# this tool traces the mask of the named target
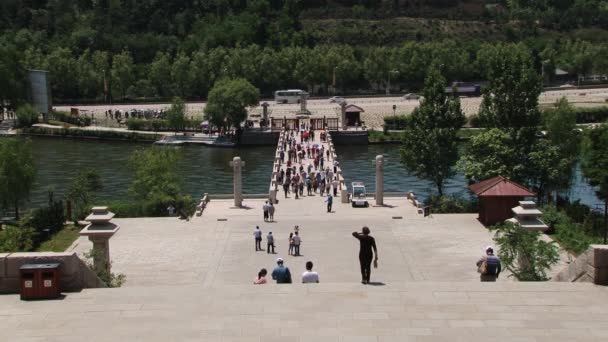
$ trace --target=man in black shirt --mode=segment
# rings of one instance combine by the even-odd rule
[[[355,232],[352,233],[353,237],[357,238],[360,242],[360,246],[359,259],[361,268],[362,282],[364,284],[368,284],[370,280],[372,259],[374,259],[374,266],[376,267],[378,259],[378,254],[376,245],[375,240],[370,234],[370,229],[367,227],[363,227],[361,233]]]

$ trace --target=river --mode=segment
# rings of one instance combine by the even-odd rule
[[[73,179],[81,169],[92,168],[100,173],[104,187],[98,196],[100,203],[126,197],[132,176],[127,163],[132,152],[140,148],[151,148],[152,144],[138,144],[122,142],[49,138],[32,138],[38,172],[31,196],[31,207],[43,206],[47,200],[47,189],[52,188],[57,196],[65,195]],[[267,193],[275,147],[269,146],[242,147],[233,149],[213,148],[198,146],[178,147],[184,156],[178,163],[177,168],[185,190],[197,199],[204,193],[219,194],[232,193],[232,171],[229,163],[234,156],[240,156],[246,163],[243,172],[243,191],[247,194],[260,194]],[[385,191],[394,192],[413,191],[424,199],[434,188],[430,182],[421,180],[409,175],[399,162],[399,145],[351,145],[336,147],[347,183],[354,181],[363,181],[366,185],[369,193],[375,190],[375,167],[373,161],[376,155],[381,154],[385,155]],[[575,183],[569,194],[572,199],[580,199],[583,203],[593,206],[601,202],[595,196],[593,188],[587,184],[578,171]],[[470,196],[465,178],[461,175],[457,175],[446,183],[445,193]]]

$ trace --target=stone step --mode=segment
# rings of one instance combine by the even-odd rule
[[[0,296],[0,340],[53,337],[64,340],[83,340],[92,338],[96,341],[126,340],[179,341],[185,340],[228,341],[493,341],[604,341],[608,335],[608,288],[586,284],[564,283],[520,283],[421,282],[417,283],[394,283],[378,286],[338,283],[276,285],[272,284],[206,287],[201,285],[155,287],[151,286],[111,289],[92,289],[69,294],[61,301],[21,302],[17,295]]]

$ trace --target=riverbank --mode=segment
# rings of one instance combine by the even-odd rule
[[[55,126],[42,124],[38,124],[28,128],[22,128],[16,131],[18,135],[33,136],[55,137],[60,138],[104,140],[117,141],[142,142],[154,142],[160,139],[167,134],[173,134],[170,132],[158,132],[130,131],[125,129],[102,127],[89,127],[85,128],[77,127],[71,127],[67,128],[59,126]]]

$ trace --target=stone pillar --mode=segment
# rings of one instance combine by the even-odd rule
[[[243,196],[242,193],[242,167],[245,166],[245,162],[241,160],[239,156],[233,158],[233,160],[230,164],[233,168],[233,183],[234,189],[233,193],[234,197],[234,203],[235,207],[242,207]]]
[[[109,212],[106,207],[93,207],[92,212],[85,220],[91,223],[79,232],[80,236],[87,236],[93,244],[93,257],[94,267],[96,272],[110,272],[111,266],[109,243],[109,239],[118,231],[120,227],[110,222],[114,216],[114,213]]]
[[[266,102],[265,102],[261,105],[263,109],[262,118],[265,124],[268,125],[268,108],[269,104]]]
[[[341,115],[340,119],[341,123],[341,128],[342,130],[346,130],[346,102],[342,102],[341,105]]]
[[[375,160],[376,172],[376,195],[375,197],[376,205],[380,206],[384,205],[383,201],[384,191],[383,183],[384,163],[384,159],[383,155],[377,155]]]
[[[300,103],[301,109],[299,110],[303,113],[307,112],[307,101],[308,93],[304,92],[303,91],[300,95]]]

